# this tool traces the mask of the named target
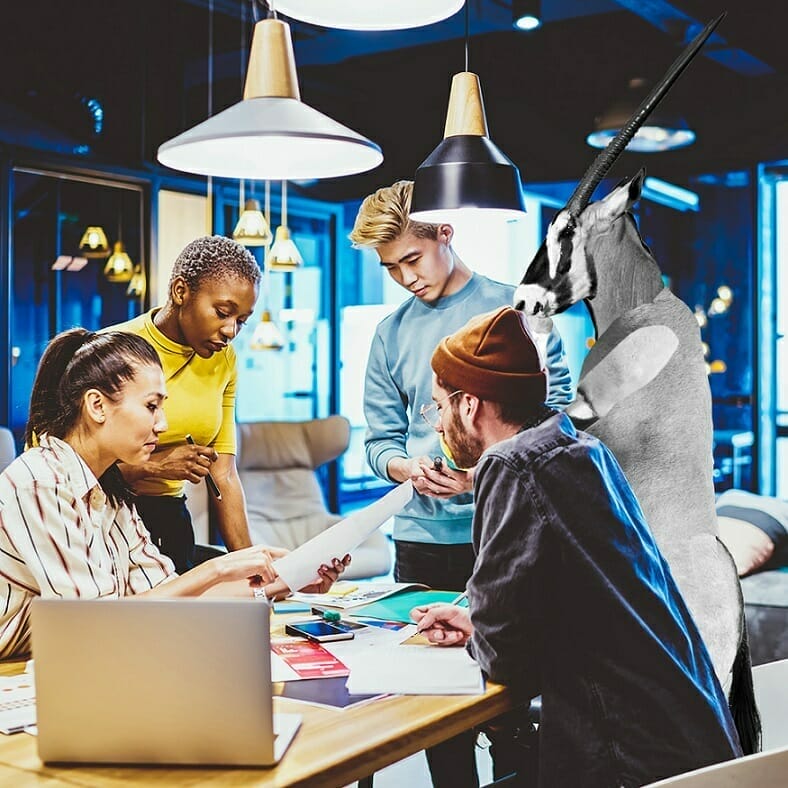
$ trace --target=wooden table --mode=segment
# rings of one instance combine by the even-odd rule
[[[308,786],[312,788],[335,788],[365,777],[382,768],[505,712],[511,707],[508,693],[500,685],[488,684],[486,694],[475,696],[399,696],[340,711],[324,709],[281,698],[275,698],[275,710],[301,713],[303,724],[279,765],[274,768],[247,769],[229,768],[74,766],[46,767],[38,758],[35,737],[24,733],[7,736],[0,734],[0,788],[24,788],[28,786],[87,786],[98,788],[119,787],[130,783],[157,786]],[[0,663],[0,675],[10,675],[24,670],[24,663]]]

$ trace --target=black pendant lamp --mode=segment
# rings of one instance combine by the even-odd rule
[[[435,224],[455,222],[460,215],[470,212],[494,213],[505,220],[519,219],[526,211],[518,168],[489,138],[479,79],[477,75],[467,70],[468,54],[468,6],[466,1],[466,70],[453,76],[443,141],[433,151],[415,172],[410,218],[416,221]]]

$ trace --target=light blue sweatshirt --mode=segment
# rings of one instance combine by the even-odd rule
[[[514,288],[475,273],[462,289],[433,303],[426,303],[412,296],[378,324],[371,348],[365,380],[364,409],[368,427],[365,438],[367,461],[378,477],[391,481],[385,469],[389,461],[396,457],[437,456],[441,454],[437,433],[419,416],[420,405],[432,403],[432,382],[431,355],[441,339],[462,327],[471,317],[512,303]],[[394,520],[394,538],[399,540],[445,544],[471,543],[471,526],[473,514],[473,497],[470,492],[444,500],[414,493],[413,499]],[[572,399],[572,387],[562,342],[554,328],[547,343],[547,367],[549,378],[548,405],[562,410]]]

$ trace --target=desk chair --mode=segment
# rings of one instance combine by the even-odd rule
[[[329,417],[299,422],[255,422],[238,424],[237,466],[246,498],[252,542],[293,549],[343,518],[328,511],[315,470],[322,465],[340,456],[348,447],[350,436],[349,421],[341,416],[333,415]],[[368,578],[388,574],[393,557],[388,541],[381,531],[377,531],[353,552],[353,560],[342,579]]]
[[[788,771],[788,746],[781,749],[747,756],[706,767],[649,784],[642,788],[784,788]]]
[[[0,472],[16,458],[16,447],[13,435],[10,429],[4,427],[0,427]]]
[[[788,658],[752,667],[753,679],[756,700],[761,716],[763,735],[762,751],[765,752],[788,747]],[[788,784],[788,769],[786,771],[784,784]]]

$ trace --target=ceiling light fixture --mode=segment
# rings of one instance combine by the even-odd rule
[[[136,298],[143,299],[146,293],[146,286],[147,286],[145,274],[140,264],[137,264],[134,269],[134,272],[129,282],[126,294],[129,298]]]
[[[79,249],[81,256],[91,259],[95,259],[107,257],[110,252],[107,237],[103,227],[99,226],[88,226],[80,240]]]
[[[287,181],[282,181],[281,223],[276,230],[274,242],[266,257],[268,268],[272,271],[288,272],[303,266],[303,258],[291,236],[287,221]]]
[[[243,185],[240,185],[240,205],[244,206],[232,235],[233,239],[243,245],[251,247],[266,246],[271,242],[270,228],[261,210],[260,204],[257,199],[243,199]]]
[[[542,22],[541,13],[541,4],[540,0],[513,0],[512,5],[512,23],[515,28],[519,30],[526,31],[534,30],[541,26]]]
[[[131,281],[134,271],[134,265],[126,250],[122,241],[123,199],[123,191],[118,191],[118,230],[117,239],[113,246],[113,252],[107,261],[103,273],[107,280],[114,283],[123,283]]]
[[[415,174],[410,217],[416,221],[430,223],[452,223],[465,213],[483,211],[495,214],[506,220],[519,219],[526,211],[518,168],[489,138],[479,79],[477,75],[468,71],[469,7],[466,0],[465,13],[465,71],[453,76],[443,140],[419,167]]]
[[[274,322],[269,310],[270,296],[270,267],[268,263],[268,250],[266,249],[263,259],[263,308],[260,321],[254,331],[250,341],[250,349],[256,351],[281,350],[284,346],[284,340],[278,326]],[[265,187],[265,219],[270,228],[271,215],[270,208],[270,183],[266,180]]]
[[[289,24],[274,18],[260,20],[255,26],[243,97],[241,101],[161,145],[157,155],[159,163],[175,169],[209,176],[279,180],[338,177],[368,170],[379,165],[383,159],[380,147],[372,141],[314,109],[301,101]]]
[[[290,17],[325,27],[353,30],[388,30],[414,28],[438,22],[456,13],[463,6],[463,0],[397,0],[397,2],[372,2],[368,0],[341,0],[333,2],[326,0],[278,0],[276,4],[279,11]]]
[[[685,119],[677,115],[673,115],[658,108],[650,116],[647,123],[640,127],[627,146],[627,150],[634,152],[649,153],[661,152],[681,148],[692,144],[696,138],[695,132],[689,127]],[[594,131],[587,136],[586,141],[590,146],[597,148],[605,148],[635,113],[638,107],[648,92],[649,86],[646,80],[638,77],[629,81],[626,96],[613,104],[599,116],[595,118]]]
[[[107,280],[114,283],[124,282],[129,282],[133,276],[134,270],[134,264],[125,249],[123,242],[119,240],[113,244],[113,252],[107,261],[103,273]]]

